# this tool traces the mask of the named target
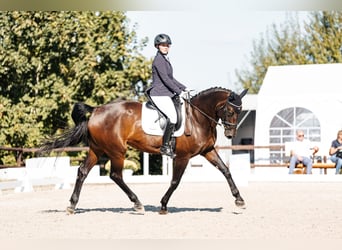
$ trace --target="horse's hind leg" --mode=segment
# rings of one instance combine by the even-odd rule
[[[144,207],[140,201],[139,200],[137,196],[127,185],[124,181],[123,178],[122,173],[124,162],[124,156],[120,157],[118,158],[120,159],[115,158],[111,158],[111,166],[110,177],[127,195],[130,200],[134,203],[134,207],[133,208],[136,212],[143,213],[145,212]]]
[[[80,193],[85,179],[92,168],[97,162],[98,160],[98,156],[90,149],[89,148],[89,152],[86,158],[83,163],[82,163],[78,169],[78,171],[76,181],[73,192],[70,199],[70,205],[67,209],[67,213],[70,214],[74,214],[75,210],[75,208],[79,200]]]

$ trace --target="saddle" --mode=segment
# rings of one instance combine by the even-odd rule
[[[167,117],[165,113],[160,110],[155,104],[149,94],[149,88],[145,93],[147,97],[148,101],[143,103],[142,112],[142,126],[144,131],[148,134],[158,135],[162,135],[166,125],[166,121]],[[172,99],[176,109],[177,117],[177,122],[175,128],[174,136],[181,136],[184,132],[184,118],[185,113],[184,106],[179,97],[177,96]]]

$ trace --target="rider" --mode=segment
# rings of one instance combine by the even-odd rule
[[[171,40],[169,36],[165,34],[158,34],[154,40],[154,45],[157,49],[157,53],[153,61],[152,66],[152,84],[151,89],[149,93],[153,101],[160,110],[167,116],[166,121],[167,119],[166,126],[164,132],[162,145],[160,149],[161,154],[164,154],[173,158],[174,154],[172,148],[169,143],[171,138],[174,131],[175,125],[177,122],[177,115],[175,107],[172,98],[178,98],[182,91],[186,91],[186,86],[177,81],[173,76],[173,70],[171,65],[167,56],[169,51],[169,48],[171,44]]]

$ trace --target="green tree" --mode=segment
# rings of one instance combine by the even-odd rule
[[[325,11],[321,12],[311,12],[310,19],[309,23],[305,24],[305,29],[307,33],[307,46],[305,52],[307,59],[308,63],[313,63],[317,64],[326,63],[338,63],[342,62],[342,12],[334,11],[328,12]]]
[[[36,147],[45,136],[54,134],[71,125],[70,113],[74,102],[83,101],[91,105],[100,105],[122,96],[130,98],[136,97],[135,88],[137,84],[145,86],[150,78],[150,67],[151,61],[146,59],[141,53],[142,48],[146,45],[147,40],[138,41],[134,29],[130,30],[129,21],[123,12],[77,12],[73,11],[59,12],[0,12],[0,77],[0,145],[16,147]],[[9,160],[6,152],[0,152],[3,163]]]
[[[259,40],[254,41],[248,67],[236,70],[238,80],[244,88],[249,88],[251,93],[258,93],[263,81],[265,75],[269,66],[321,63],[331,63],[342,62],[341,54],[342,34],[342,12],[333,11],[329,12],[313,12],[309,14],[309,21],[305,22],[301,26],[297,17],[290,17],[284,24],[279,26],[273,25],[271,29],[261,36]]]

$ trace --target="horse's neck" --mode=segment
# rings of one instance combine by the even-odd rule
[[[193,103],[195,103],[197,107],[201,109],[201,110],[205,110],[209,113],[211,114],[215,114],[215,110],[217,106],[221,103],[226,101],[228,96],[228,93],[221,91],[219,92],[217,92],[200,95],[198,97],[194,98]]]
[[[194,107],[193,108],[193,112],[195,112],[198,114],[195,119],[199,126],[205,130],[209,128],[204,124],[207,124],[207,126],[212,126],[212,125],[216,127],[218,120],[217,115],[216,117],[217,106],[222,102],[226,101],[227,96],[226,98],[225,96],[221,94],[222,95],[205,95],[199,96],[193,99],[191,102]]]

